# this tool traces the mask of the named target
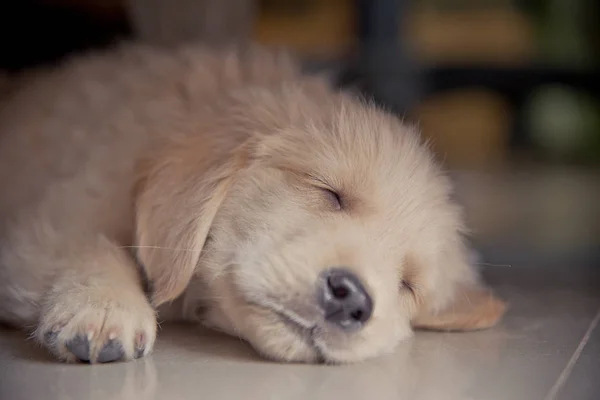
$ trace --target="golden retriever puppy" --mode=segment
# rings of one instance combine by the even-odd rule
[[[38,71],[15,83],[2,102],[0,121],[0,320],[32,330],[36,339],[60,360],[96,363],[133,359],[149,354],[154,346],[158,318],[192,320],[247,340],[261,355],[278,361],[350,363],[389,352],[415,328],[447,330],[481,329],[494,325],[504,312],[504,304],[481,286],[462,240],[463,227],[459,210],[449,199],[451,186],[414,130],[356,97],[333,90],[321,78],[304,76],[285,57],[260,50],[217,52],[190,46],[168,51],[129,45],[105,53],[78,57],[51,71]]]

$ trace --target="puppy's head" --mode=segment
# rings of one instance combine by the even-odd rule
[[[413,327],[446,330],[480,329],[493,325],[502,314],[505,306],[478,283],[461,239],[462,226],[458,211],[449,199],[449,185],[415,132],[371,106],[346,95],[334,93],[319,83],[307,82],[260,89],[249,88],[230,94],[202,125],[200,134],[171,139],[143,170],[137,197],[137,242],[140,258],[154,286],[153,299],[156,305],[177,297],[187,288],[185,303],[204,308],[203,320],[208,325],[245,339],[264,356],[281,361],[354,362],[390,351],[401,340],[411,335]]]

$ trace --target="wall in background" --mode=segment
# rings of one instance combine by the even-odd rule
[[[524,162],[543,162],[600,165],[600,76],[598,71],[600,48],[600,4],[593,0],[418,0],[408,1],[382,0],[257,0],[244,18],[249,19],[248,39],[269,45],[290,48],[306,59],[331,63],[353,72],[345,74],[344,84],[358,87],[388,107],[415,122],[432,141],[441,159],[454,168],[501,168]],[[155,0],[22,0],[4,3],[0,16],[0,63],[2,68],[16,70],[45,63],[52,63],[73,52],[110,45],[116,41],[139,34],[157,41],[173,32],[173,42],[194,37],[211,40],[208,27],[229,26],[219,20],[231,20],[227,7],[236,7],[236,0],[219,1],[219,12],[212,6],[217,0],[169,0],[172,13],[161,12]],[[386,18],[385,10],[397,10],[397,30],[377,30],[377,18]],[[364,13],[375,31],[370,39],[365,39]],[[383,44],[376,56],[360,58],[370,47]],[[163,33],[152,26],[163,26]]]

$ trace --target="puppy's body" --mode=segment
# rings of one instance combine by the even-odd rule
[[[431,317],[450,306],[457,290],[478,285],[460,240],[460,217],[448,199],[449,187],[416,135],[390,117],[348,96],[335,93],[321,80],[302,76],[285,59],[257,51],[242,55],[211,52],[192,47],[169,52],[139,47],[127,47],[113,52],[78,59],[54,71],[33,73],[5,99],[0,110],[0,320],[35,329],[37,339],[61,359],[100,362],[141,356],[151,352],[156,333],[154,308],[184,293],[169,314],[195,320],[198,307],[207,310],[200,318],[209,325],[246,338],[264,355],[283,360],[355,361],[387,351],[410,333],[410,323],[438,328],[477,328],[492,325],[502,312],[502,304],[487,296],[482,308],[440,318]],[[359,333],[345,334],[327,325],[311,296],[323,270],[338,265],[347,266],[365,282],[375,304],[373,316]],[[323,189],[333,188],[344,196],[339,211],[323,198]],[[142,283],[146,275],[153,289],[148,302]],[[136,248],[141,268],[131,253],[132,246]],[[309,334],[298,334],[295,329],[311,330]]]

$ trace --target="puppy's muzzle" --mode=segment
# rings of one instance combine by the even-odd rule
[[[356,331],[362,328],[372,315],[373,309],[373,303],[369,294],[357,276],[348,270],[343,268],[333,268],[324,272],[321,277],[318,292],[319,305],[323,309],[326,321],[340,328],[345,331]]]

